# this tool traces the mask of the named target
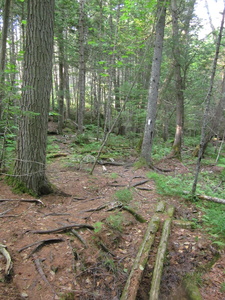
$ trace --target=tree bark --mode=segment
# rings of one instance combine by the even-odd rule
[[[165,20],[166,12],[166,8],[164,0],[158,0],[158,10],[157,17],[156,32],[153,59],[151,73],[148,101],[147,113],[143,139],[141,153],[141,157],[144,158],[149,166],[151,163],[151,156],[153,141],[154,130],[156,119],[157,102],[160,77],[160,73],[162,57],[163,44],[164,34]]]
[[[203,155],[206,138],[207,127],[209,118],[209,114],[210,104],[211,100],[214,81],[219,53],[221,42],[223,30],[225,15],[225,5],[223,11],[221,24],[219,33],[216,46],[216,50],[214,59],[212,67],[211,79],[210,80],[210,85],[205,101],[205,110],[203,118],[203,122],[201,132],[201,138],[200,145],[196,167],[195,176],[192,187],[192,192],[191,190],[192,195],[195,195],[196,191],[199,173],[200,173],[201,161]]]
[[[78,116],[78,130],[81,134],[82,133],[84,128],[84,123],[85,103],[85,88],[86,72],[85,51],[85,13],[84,9],[85,3],[86,0],[81,0],[80,3],[80,11],[78,32],[79,38],[78,37],[79,43],[79,95]]]
[[[4,96],[5,93],[4,88],[5,74],[4,74],[6,59],[6,53],[7,37],[9,24],[9,20],[10,8],[11,0],[5,0],[4,10],[3,17],[3,22],[2,35],[1,42],[0,61],[0,121],[2,118],[3,103],[2,103]]]
[[[24,188],[37,195],[44,194],[51,192],[52,190],[45,174],[46,162],[47,131],[50,96],[52,84],[52,65],[53,43],[54,2],[55,0],[28,0],[28,13],[26,39],[26,49],[24,59],[23,89],[20,107],[21,111],[17,144],[17,157],[14,169],[14,184],[21,188]]]

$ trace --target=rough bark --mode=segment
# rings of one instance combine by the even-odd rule
[[[52,65],[53,43],[54,2],[55,0],[28,0],[28,13],[26,39],[26,49],[24,59],[23,88],[20,106],[21,110],[21,114],[19,122],[19,128],[17,144],[17,157],[14,169],[14,183],[19,187],[24,188],[37,195],[44,194],[51,192],[52,190],[45,174],[46,156],[47,134],[48,119],[50,96],[52,84]]]
[[[157,17],[156,32],[154,50],[150,82],[148,98],[148,103],[146,120],[143,140],[142,144],[141,157],[144,158],[149,166],[151,163],[151,155],[153,143],[153,139],[156,116],[157,105],[158,93],[160,77],[160,73],[162,57],[163,44],[164,34],[165,21],[166,9],[164,0],[158,0],[158,10]]]
[[[84,126],[83,128],[84,123],[85,103],[85,84],[86,72],[85,51],[85,13],[84,9],[86,0],[81,0],[80,3],[80,9],[79,24],[78,31],[79,39],[78,37],[79,47],[79,95],[78,116],[78,130],[81,134],[83,132]]]
[[[1,41],[0,62],[0,121],[2,118],[2,112],[3,106],[2,108],[2,103],[4,96],[4,88],[5,74],[4,74],[6,59],[6,52],[7,38],[9,23],[9,17],[11,0],[5,0],[5,3],[3,13],[3,24]]]

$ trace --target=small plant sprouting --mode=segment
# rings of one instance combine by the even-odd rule
[[[94,228],[94,231],[95,233],[99,233],[102,229],[102,227],[104,223],[103,223],[99,221],[100,222],[97,222],[93,224]]]
[[[111,173],[110,176],[111,179],[117,179],[118,178],[118,174],[116,173]]]
[[[118,213],[113,215],[110,215],[106,220],[107,225],[112,229],[117,231],[122,232],[123,228],[123,216],[121,212]]]
[[[115,200],[121,202],[123,204],[127,204],[133,199],[133,195],[132,190],[125,188],[127,189],[122,189],[117,191],[114,195]]]

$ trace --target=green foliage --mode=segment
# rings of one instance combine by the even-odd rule
[[[100,222],[97,222],[93,224],[94,230],[95,233],[99,233],[101,231],[104,224],[105,223],[103,223],[99,221]]]
[[[128,204],[133,198],[133,194],[131,189],[124,188],[126,189],[122,189],[115,192],[114,196],[113,196],[115,200],[120,202],[124,204]]]
[[[8,185],[12,186],[12,191],[16,194],[21,194],[26,193],[35,197],[38,196],[35,193],[27,188],[24,183],[19,180],[19,178],[14,177],[9,175],[9,176],[6,177],[5,180]]]
[[[177,195],[181,196],[182,195],[184,190],[188,191],[191,186],[192,182],[192,179],[191,174],[185,175],[187,176],[182,175],[178,175],[174,177],[172,176],[160,174],[153,172],[147,173],[147,177],[154,180],[155,181],[158,193],[165,195],[169,195],[172,196]]]
[[[221,236],[225,237],[225,221],[224,223],[225,217],[225,209],[224,205],[219,204],[215,203],[207,203],[205,204],[207,206],[202,209],[204,213],[203,219],[205,223],[207,226],[209,232],[216,237]]]
[[[75,299],[75,295],[74,292],[70,292],[66,294],[65,294],[61,296],[60,295],[60,300],[74,300]]]
[[[220,291],[221,293],[225,293],[225,282],[221,283]]]
[[[121,232],[123,231],[123,216],[121,212],[114,214],[109,216],[108,218],[107,216],[106,223],[111,229]]]
[[[117,179],[118,178],[118,174],[116,173],[112,173],[108,176],[112,179]]]

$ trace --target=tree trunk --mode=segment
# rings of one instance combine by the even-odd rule
[[[221,24],[219,33],[217,41],[216,50],[212,68],[212,70],[210,82],[210,86],[206,97],[205,104],[205,112],[204,112],[202,128],[201,133],[201,138],[198,156],[198,160],[197,160],[195,176],[192,187],[192,192],[191,190],[192,195],[195,195],[196,191],[199,173],[200,172],[201,160],[203,155],[204,147],[206,139],[207,125],[208,125],[209,115],[210,104],[211,100],[214,81],[219,53],[221,42],[223,30],[225,15],[225,5],[224,7]]]
[[[164,33],[165,22],[166,8],[164,0],[158,0],[158,12],[157,16],[156,33],[153,59],[151,73],[148,101],[147,113],[143,140],[142,144],[141,157],[144,158],[149,166],[151,163],[151,156],[153,141],[154,130],[156,118],[157,102],[158,96],[158,92],[160,77],[160,72],[161,66],[163,45]]]
[[[17,146],[17,157],[14,169],[14,183],[17,187],[24,188],[37,195],[46,194],[52,191],[49,183],[46,177],[45,171],[46,165],[46,155],[47,133],[49,107],[49,103],[52,84],[52,65],[53,43],[54,2],[55,0],[28,0],[28,13],[26,39],[26,49],[24,59],[24,68],[23,85],[21,103],[21,114],[19,122],[19,128]]]
[[[171,154],[171,155],[181,159],[181,150],[183,133],[184,113],[184,81],[182,77],[181,70],[181,66],[180,43],[179,35],[178,20],[178,14],[179,12],[177,6],[177,0],[172,0],[171,3],[172,18],[173,38],[173,52],[175,69],[175,79],[176,101],[176,129],[174,141],[173,146],[173,150]]]
[[[85,0],[81,0],[80,3],[80,7],[79,26],[78,30],[79,40],[79,95],[78,116],[78,130],[81,134],[83,131],[85,107],[85,83],[86,73],[85,52],[85,13],[84,8],[85,4]]]
[[[10,6],[11,0],[5,0],[4,10],[3,17],[3,22],[2,35],[1,42],[0,61],[0,120],[2,119],[3,105],[2,101],[3,101],[4,96],[5,92],[4,87],[5,76],[4,69],[5,71],[6,55],[6,51],[7,37],[9,24],[9,20]]]
[[[58,40],[59,60],[59,88],[57,97],[58,99],[58,110],[59,114],[58,119],[58,133],[61,134],[62,134],[63,127],[64,121],[64,46],[63,27],[62,29],[61,26],[58,29]]]

